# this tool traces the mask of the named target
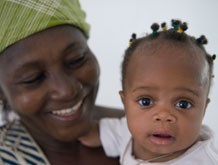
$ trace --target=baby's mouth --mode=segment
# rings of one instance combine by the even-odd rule
[[[175,141],[175,137],[169,133],[163,132],[155,132],[157,133],[153,133],[150,137],[150,140],[154,143],[158,145],[167,145],[171,144]]]
[[[80,106],[81,106],[82,102],[82,100],[77,103],[77,104],[70,108],[63,109],[51,111],[51,112],[53,115],[62,116],[68,116],[73,114],[77,112],[78,111]]]
[[[159,138],[166,138],[167,139],[172,138],[172,136],[168,134],[153,134],[152,136]]]

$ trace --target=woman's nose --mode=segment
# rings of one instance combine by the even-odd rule
[[[176,122],[176,118],[170,111],[166,110],[162,110],[158,111],[158,112],[154,114],[153,119],[155,122],[165,122],[172,123]]]
[[[74,77],[66,75],[58,75],[60,76],[55,76],[50,80],[49,89],[49,93],[51,98],[55,100],[61,100],[68,99],[66,100],[74,99],[77,95],[78,97],[79,92],[81,92],[82,86],[81,82],[77,79]]]

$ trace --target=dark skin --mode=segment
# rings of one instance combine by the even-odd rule
[[[8,109],[13,109],[19,116],[23,124],[24,124],[47,157],[49,161],[52,165],[66,165],[70,164],[81,165],[94,164],[98,163],[107,165],[118,164],[118,159],[108,158],[106,157],[102,148],[88,148],[80,144],[77,139],[86,134],[94,120],[93,118],[98,119],[104,116],[122,116],[123,112],[110,109],[110,108],[95,106],[94,105],[99,83],[99,67],[96,59],[90,50],[88,46],[85,38],[81,31],[74,27],[68,25],[64,25],[45,30],[20,41],[10,47],[3,52],[0,57],[0,98]]]

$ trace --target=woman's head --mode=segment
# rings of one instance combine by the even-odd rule
[[[64,24],[57,25],[33,32],[33,34],[29,34],[25,38],[21,38],[17,41],[3,50],[0,55],[0,96],[6,111],[12,110],[18,114],[22,121],[35,136],[46,138],[47,137],[52,137],[55,139],[69,141],[78,137],[88,130],[92,116],[92,112],[98,88],[99,80],[99,67],[95,57],[87,45],[87,37],[78,26],[67,22]],[[76,11],[81,11],[78,5],[73,17],[77,18]],[[36,5],[40,5],[34,1],[30,1]],[[72,3],[78,3],[76,0]],[[41,1],[42,4],[46,2]]]
[[[198,140],[199,134],[206,107],[209,102],[208,95],[212,73],[212,57],[207,54],[200,43],[198,43],[191,37],[183,33],[170,29],[172,30],[160,32],[156,31],[152,34],[140,39],[136,39],[127,50],[124,58],[123,67],[123,90],[120,92],[127,118],[129,128],[134,138],[134,154],[139,157],[145,160],[163,154],[173,153],[171,158],[161,160],[165,161],[175,157],[182,153]]]
[[[1,0],[0,3],[0,21],[2,22],[0,25],[0,53],[6,48],[20,40],[40,31],[59,25],[68,24],[72,25],[76,27],[82,31],[87,38],[89,35],[89,26],[85,20],[85,14],[81,8],[78,0],[57,0],[53,1],[49,0]]]

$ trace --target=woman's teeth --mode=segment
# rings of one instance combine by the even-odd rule
[[[51,113],[55,115],[59,115],[64,116],[74,114],[76,111],[77,113],[78,108],[81,106],[82,102],[82,101],[78,102],[77,104],[70,108],[59,110],[52,111]]]

